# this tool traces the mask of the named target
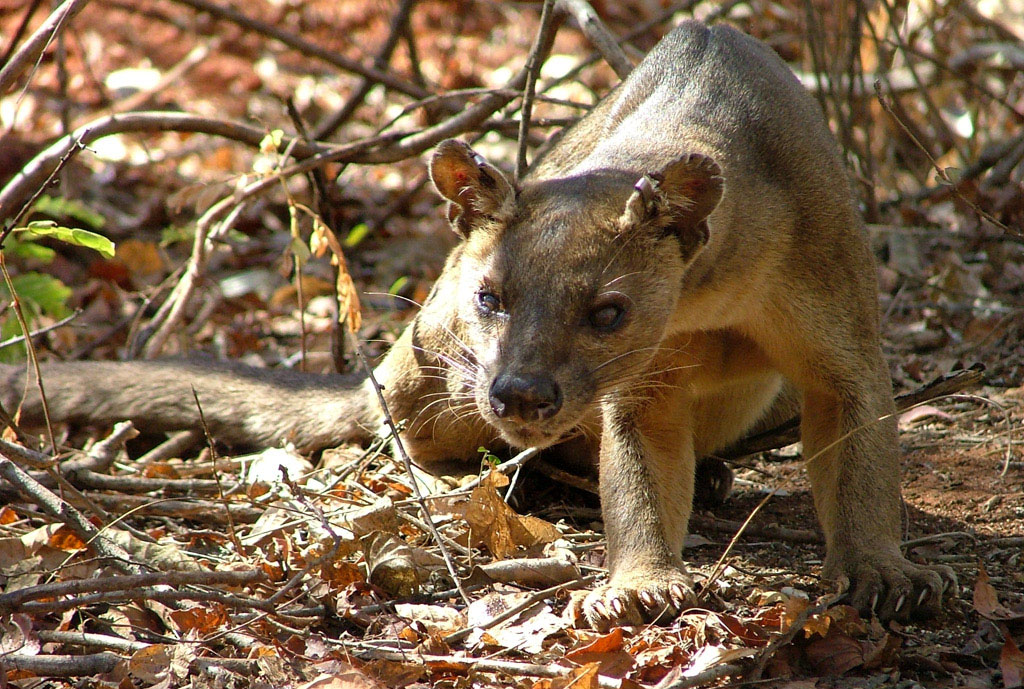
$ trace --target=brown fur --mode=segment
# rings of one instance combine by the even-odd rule
[[[377,370],[394,416],[408,422],[401,439],[416,461],[476,458],[478,446],[552,446],[582,435],[572,446],[597,453],[611,579],[581,602],[586,619],[597,628],[671,616],[694,599],[680,554],[692,504],[695,457],[726,447],[763,420],[781,397],[801,399],[804,447],[817,511],[828,542],[824,574],[850,583],[852,604],[892,619],[935,610],[952,575],[949,569],[911,564],[899,552],[899,464],[890,383],[879,348],[874,271],[840,157],[818,109],[781,60],[768,47],[732,29],[686,22],[662,41],[625,81],[539,160],[518,188],[464,144],[452,140],[439,145],[430,166],[435,186],[450,202],[449,217],[462,238],[422,310]],[[380,421],[363,386],[326,414],[339,420],[339,440]],[[246,412],[211,398],[209,404],[237,418]],[[116,393],[112,414],[128,398]]]

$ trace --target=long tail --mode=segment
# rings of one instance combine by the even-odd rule
[[[368,438],[379,424],[380,412],[365,376],[321,375],[282,369],[260,369],[233,363],[210,360],[168,359],[150,361],[45,363],[41,370],[51,420],[75,423],[110,423],[128,419],[145,432],[202,428],[193,389],[213,438],[228,444],[250,446],[276,446],[288,441],[307,451]],[[20,404],[22,420],[29,425],[42,422],[42,407],[37,386],[32,381],[26,386],[24,366],[0,366],[0,403],[12,415]]]

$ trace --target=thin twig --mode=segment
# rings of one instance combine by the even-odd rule
[[[237,122],[179,112],[161,111],[152,111],[110,115],[95,119],[56,141],[38,154],[11,178],[0,193],[0,213],[17,207],[38,190],[61,163],[98,139],[114,134],[134,132],[173,131],[203,133],[239,141],[257,147],[266,134],[264,129]],[[331,150],[329,146],[298,142],[296,152],[300,158]],[[291,136],[284,140],[290,142]]]
[[[319,124],[311,135],[314,140],[324,139],[334,133],[349,120],[363,102],[365,98],[377,81],[367,76],[363,76],[359,83],[342,107]],[[412,8],[416,0],[402,0],[392,19],[388,36],[374,60],[373,67],[379,70],[384,70],[390,61],[393,53],[408,23]]]
[[[527,168],[526,151],[529,139],[529,130],[535,93],[536,82],[543,64],[547,56],[546,52],[542,54],[541,50],[552,43],[545,38],[549,33],[553,34],[557,30],[557,26],[552,27],[554,12],[555,0],[544,0],[541,13],[540,26],[533,46],[526,62],[527,78],[524,88],[522,105],[520,109],[520,117],[517,154],[516,160],[515,181],[520,182],[525,175]]]
[[[415,98],[422,98],[429,94],[424,89],[403,80],[393,74],[371,66],[366,66],[355,60],[346,57],[337,51],[324,48],[301,37],[262,20],[247,16],[229,6],[224,6],[205,0],[174,0],[174,2],[192,7],[197,10],[234,23],[242,27],[273,38],[302,54],[305,57],[312,57],[331,64],[344,71],[355,73],[381,84],[391,89]]]
[[[517,605],[489,620],[485,624],[464,628],[458,631],[451,633],[444,637],[444,642],[450,645],[466,639],[475,629],[488,629],[493,628],[552,596],[566,590],[582,588],[598,580],[598,574],[585,577],[581,577],[571,581],[558,584],[534,593]]]
[[[7,64],[25,33],[30,22],[35,13],[42,4],[42,0],[31,0],[30,4],[14,32],[10,38],[6,49],[0,59],[0,64]]]
[[[936,379],[914,391],[897,396],[894,400],[897,412],[904,411],[912,407],[980,384],[984,377],[983,368],[976,365],[968,369],[954,372]],[[718,452],[714,455],[721,459],[737,459],[741,457],[787,446],[800,440],[800,416],[796,416],[770,429],[747,437],[726,450]]]
[[[413,469],[412,461],[401,440],[398,428],[391,414],[380,385],[375,376],[361,345],[352,333],[353,348],[366,372],[369,380],[375,392],[386,424],[391,432],[394,446],[401,458],[412,485],[417,503],[423,515],[424,520],[437,544],[450,574],[463,600],[468,606],[471,602],[458,574],[454,563],[442,537],[438,531],[428,508],[422,491]]]
[[[30,64],[35,63],[41,56],[50,43],[67,24],[88,5],[88,0],[66,0],[50,14],[40,26],[0,69],[0,94],[6,94],[14,82]]]
[[[413,661],[442,664],[446,668],[457,668],[472,669],[481,672],[493,672],[518,677],[563,678],[571,677],[576,668],[562,666],[551,663],[544,665],[501,660],[490,658],[479,658],[433,655],[422,655],[376,648],[362,649],[354,648],[352,644],[346,644],[346,651],[350,650],[354,656],[366,659],[379,659],[405,663]],[[596,678],[596,686],[602,689],[619,689],[622,685],[622,680],[608,677],[598,674]]]
[[[905,121],[897,115],[890,100],[885,97],[881,90],[881,83],[876,81],[875,86],[877,99],[884,109],[915,145],[928,159],[938,179],[943,183],[949,185],[950,190],[979,216],[999,228],[1005,233],[1018,239],[1024,239],[1024,230],[1006,225],[991,214],[978,206],[973,200],[968,198],[960,189],[959,183],[948,175],[946,170],[916,136],[912,132]]]
[[[69,324],[78,317],[82,313],[82,309],[76,309],[73,313],[52,324],[43,327],[31,332],[27,337],[33,339]],[[0,350],[19,343],[25,341],[26,336],[21,334],[0,342]]]
[[[618,44],[618,40],[607,29],[594,10],[586,0],[557,0],[558,7],[573,16],[580,28],[590,41],[599,51],[620,79],[625,79],[633,69],[633,65]]]
[[[130,561],[130,557],[126,551],[108,538],[77,510],[68,503],[50,491],[22,470],[10,459],[0,453],[0,475],[34,503],[45,513],[67,525],[82,541],[87,543],[99,555],[109,559],[114,566],[128,574],[140,574],[140,568]]]
[[[233,586],[240,586],[265,581],[267,576],[260,568],[242,571],[210,571],[188,572],[179,571],[157,572],[125,576],[78,579],[51,582],[27,587],[0,594],[0,614],[10,614],[18,611],[19,607],[28,602],[42,599],[88,593],[111,592],[122,592],[145,586],[181,586],[226,584]]]

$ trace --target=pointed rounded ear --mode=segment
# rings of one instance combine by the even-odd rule
[[[652,224],[678,235],[688,257],[704,246],[709,236],[707,218],[718,205],[722,197],[724,185],[720,167],[711,157],[691,152],[673,160],[661,169],[644,175],[636,184],[619,221],[621,229]]]
[[[437,191],[449,201],[448,218],[457,232],[465,236],[483,221],[495,219],[502,220],[511,216],[515,193],[512,186],[501,172],[490,164],[465,143],[454,139],[444,141],[437,146],[430,161],[430,176]]]

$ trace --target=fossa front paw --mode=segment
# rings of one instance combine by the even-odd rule
[[[839,563],[826,563],[825,575],[849,584],[849,603],[863,614],[876,614],[881,621],[895,620],[903,622],[933,616],[941,610],[945,593],[956,593],[958,585],[956,575],[950,567],[939,565],[917,565],[897,554],[860,553],[842,558]]]
[[[655,570],[641,570],[614,576],[610,582],[593,590],[577,603],[578,611],[592,628],[603,632],[614,626],[647,624],[653,622],[663,623],[672,620],[681,612],[697,602],[691,578],[685,572],[671,568],[660,568]]]

